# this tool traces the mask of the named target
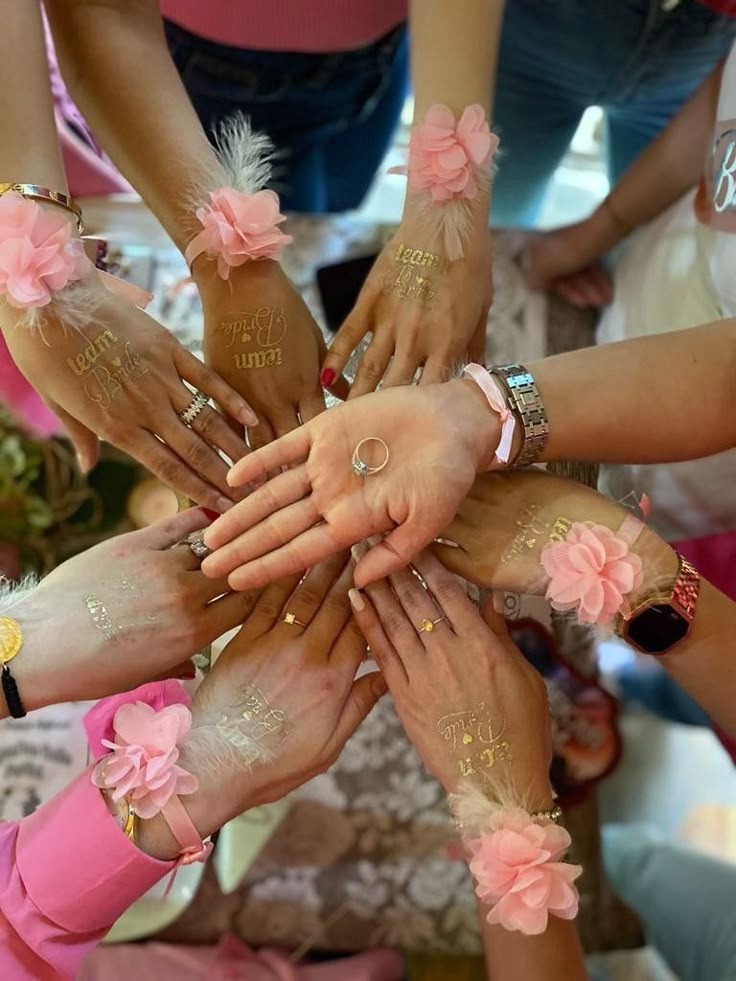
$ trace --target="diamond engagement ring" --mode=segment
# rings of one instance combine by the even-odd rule
[[[182,412],[178,413],[178,416],[185,425],[189,426],[200,413],[205,408],[209,405],[209,397],[200,392],[196,392],[192,400],[189,404]]]
[[[307,624],[301,621],[296,618],[295,614],[287,612],[283,618],[283,622],[292,625],[297,625],[303,627],[307,627]]]
[[[377,473],[384,469],[388,463],[390,455],[390,451],[385,441],[378,437],[366,437],[359,442],[355,448],[352,458],[352,469],[355,474],[359,476],[364,477]],[[361,458],[361,450],[365,445],[372,443],[379,444],[383,451],[383,457],[382,461],[373,466]]]

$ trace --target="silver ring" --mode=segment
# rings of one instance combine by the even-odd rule
[[[202,393],[197,391],[188,406],[181,412],[177,415],[185,425],[189,426],[200,413],[205,408],[209,405],[209,397]]]
[[[353,472],[359,476],[364,477],[378,473],[385,468],[389,461],[390,455],[389,449],[385,441],[378,437],[369,436],[363,439],[358,443],[353,452],[351,464]],[[376,466],[372,466],[367,463],[361,458],[360,453],[361,448],[366,444],[372,442],[380,444],[384,451],[384,458],[382,462]]]
[[[295,614],[288,612],[283,616],[283,622],[290,625],[296,625],[305,628],[309,625],[305,623],[296,618]]]
[[[202,536],[194,538],[188,542],[191,551],[196,558],[202,560],[211,554],[212,551],[205,543]]]

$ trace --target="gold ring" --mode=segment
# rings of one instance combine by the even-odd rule
[[[295,614],[287,612],[283,618],[283,622],[292,625],[297,625],[306,628],[308,625],[296,618]]]
[[[189,426],[200,413],[203,409],[207,407],[209,403],[209,397],[200,392],[196,392],[193,398],[187,407],[177,415],[185,425]]]
[[[435,626],[445,620],[445,616],[442,616],[437,619],[433,621],[428,619],[424,619],[418,633],[430,633],[434,630]]]
[[[368,476],[379,472],[385,468],[388,463],[390,456],[390,451],[385,441],[378,437],[366,437],[359,442],[355,448],[352,457],[352,469],[355,474],[362,477]],[[383,461],[378,465],[372,466],[367,463],[361,458],[360,453],[361,448],[367,443],[377,442],[383,449],[385,455]]]

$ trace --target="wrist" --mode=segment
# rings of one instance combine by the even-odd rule
[[[0,608],[0,612],[16,621],[22,630],[23,640],[20,650],[9,666],[24,707],[29,712],[63,700],[57,696],[54,662],[65,661],[65,655],[58,631],[50,622],[49,612],[38,595],[38,589],[29,590],[12,604]],[[0,718],[7,718],[10,714],[4,697],[0,694]]]
[[[642,559],[643,577],[642,586],[628,597],[630,606],[635,607],[654,591],[664,588],[668,588],[670,584],[674,584],[678,574],[680,562],[677,552],[646,525],[631,550]]]
[[[624,240],[634,228],[624,223],[618,214],[612,207],[607,196],[598,206],[587,220],[591,237],[595,244],[595,253],[594,258],[600,258]]]
[[[488,470],[493,462],[500,437],[500,420],[498,414],[493,411],[483,391],[474,381],[465,378],[449,384],[463,386],[457,390],[462,394],[468,427],[468,431],[472,434],[472,444],[476,474]]]

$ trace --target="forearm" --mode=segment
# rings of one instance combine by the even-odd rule
[[[54,119],[40,3],[26,0],[12,0],[4,5],[3,25],[0,34],[0,81],[3,97],[0,107],[0,125],[3,135],[0,145],[0,182],[33,183],[65,193],[67,188]]]
[[[487,908],[479,902],[485,957],[489,981],[586,981],[587,976],[577,930],[575,923],[551,915],[546,932],[537,936],[529,936],[485,923]]]
[[[504,0],[462,0],[458,3],[447,3],[442,0],[411,0],[409,22],[411,45],[411,68],[414,97],[414,124],[421,124],[429,107],[438,104],[447,105],[458,119],[467,105],[480,104],[491,121],[496,74],[497,55],[503,18]],[[487,195],[477,195],[473,211],[481,213],[485,224],[488,204]]]
[[[699,182],[703,172],[707,148],[715,117],[722,67],[721,63],[709,75],[669,123],[626,170],[609,194],[609,205],[603,204],[591,220],[603,219],[602,225],[610,224],[606,210],[611,209],[620,223],[619,232],[607,241],[602,251],[606,251],[614,245],[616,240],[624,237],[627,231],[652,220]]]
[[[205,182],[218,165],[213,150],[201,126],[169,54],[156,0],[97,0],[48,0],[47,6],[63,74],[70,93],[112,159],[162,223],[177,246],[183,251],[193,234],[187,206],[192,187]]]
[[[736,388],[736,318],[665,334],[648,336],[571,352],[528,364],[547,408],[550,433],[543,460],[584,460],[596,462],[650,463],[695,459],[736,446],[736,414],[733,410]]]

